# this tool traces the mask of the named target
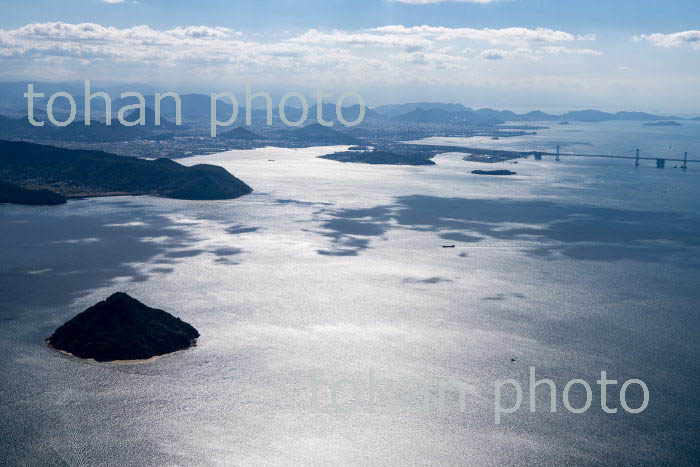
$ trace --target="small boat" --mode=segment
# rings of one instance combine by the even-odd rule
[[[444,245],[441,247],[446,248],[455,248],[455,247],[454,243],[453,245]]]

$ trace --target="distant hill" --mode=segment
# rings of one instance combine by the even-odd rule
[[[49,184],[60,184],[68,190],[95,194],[113,192],[122,192],[134,194],[145,194],[182,199],[208,200],[236,198],[253,192],[250,187],[221,167],[204,164],[187,167],[169,159],[148,160],[111,154],[100,151],[72,150],[50,146],[21,142],[0,141],[0,173],[7,179],[21,184],[21,180],[41,180]]]
[[[318,123],[314,123],[288,132],[288,136],[291,140],[302,143],[307,143],[317,145],[355,145],[361,143],[358,139],[329,127],[324,126]]]
[[[484,108],[467,113],[477,116],[476,121],[494,121],[499,122],[510,120],[516,117],[516,114],[510,111],[499,111],[488,108]]]
[[[490,109],[482,109],[475,111],[471,109],[458,112],[452,112],[439,108],[428,108],[430,109],[417,108],[405,114],[394,116],[391,120],[405,122],[441,124],[452,123],[457,124],[461,122],[472,124],[490,124],[495,125],[515,118],[516,114],[508,111],[498,111]]]
[[[145,139],[152,135],[141,126],[127,127],[121,125],[115,118],[109,126],[97,120],[91,120],[91,125],[85,125],[84,119],[77,119],[72,123],[64,127],[53,126],[44,115],[43,117],[37,114],[36,120],[45,122],[43,126],[34,126],[30,124],[26,116],[16,119],[0,116],[0,138],[9,139],[51,139],[63,141],[98,142],[130,141],[136,139]]]
[[[420,102],[416,103],[382,105],[371,109],[378,114],[390,117],[394,117],[408,113],[417,109],[438,109],[453,113],[465,112],[472,110],[461,104],[434,102]]]
[[[446,123],[450,121],[455,120],[457,116],[453,113],[439,108],[433,108],[425,110],[421,108],[418,108],[404,114],[393,117],[392,120],[396,121],[420,123]]]
[[[634,121],[655,120],[659,120],[659,116],[643,112],[618,112],[613,114],[614,120],[627,120]],[[677,120],[682,119],[678,117],[669,116],[664,119]]]
[[[583,110],[577,111],[568,112],[560,116],[555,117],[558,121],[560,119],[572,121],[587,122],[597,122],[609,120],[614,120],[613,115],[606,112],[602,112],[597,110]]]
[[[155,111],[149,107],[146,107],[144,112],[145,120],[145,125],[136,125],[135,128],[154,130],[163,129],[175,129],[179,126],[165,118],[161,115],[159,126],[155,124]],[[137,108],[124,116],[124,120],[130,123],[138,120],[140,116],[140,112]],[[111,121],[113,125],[120,125],[119,119]]]
[[[27,129],[26,127],[30,125],[29,124],[25,117],[23,122],[26,122],[26,126],[23,124],[21,119],[15,119],[0,115],[0,138],[11,138],[22,137],[26,135]]]
[[[343,127],[343,124],[337,119],[336,104],[324,103],[322,109],[322,116],[324,121],[333,123],[334,128]],[[359,118],[360,110],[360,106],[357,104],[342,108],[342,117],[347,122],[354,122]],[[296,104],[291,102],[285,108],[285,116],[290,121],[295,122],[301,119],[303,113],[302,109],[294,106]],[[362,122],[376,120],[386,120],[386,117],[375,112],[371,109],[365,106],[365,113]],[[310,124],[318,121],[317,116],[317,105],[313,104],[308,107],[307,118],[306,122]],[[261,123],[266,120],[266,111],[262,109],[252,109],[252,121]],[[277,108],[273,106],[272,118],[275,123],[282,123]],[[245,118],[246,110],[242,106],[239,110],[239,118]]]
[[[149,133],[140,126],[126,127],[120,124],[117,120],[113,120],[110,126],[95,120],[91,120],[90,125],[85,125],[84,120],[76,120],[76,121],[64,127],[55,127],[47,128],[41,136],[63,141],[98,142],[128,141],[136,139],[145,139],[149,137]]]
[[[339,126],[343,125],[337,120],[337,113],[336,104],[324,103],[322,108],[323,112],[322,115],[325,121],[334,121],[334,126]],[[359,118],[360,108],[358,104],[353,105],[342,108],[342,115],[345,121],[350,122],[354,122]],[[386,120],[386,116],[380,114],[370,108],[365,107],[365,112],[363,120],[374,120],[378,119],[382,120]],[[315,104],[309,107],[308,119],[311,121],[317,121],[317,105]]]
[[[180,95],[181,105],[181,114],[183,123],[195,121],[204,122],[208,122],[210,118],[211,106],[211,96],[204,94],[184,94]],[[161,98],[161,118],[167,118],[171,123],[175,121],[176,113],[176,105],[174,99],[167,97]],[[219,100],[217,104],[217,116],[219,120],[224,121],[231,115],[233,106],[229,100]],[[117,110],[124,106],[137,103],[134,98],[126,98],[113,100],[112,108]],[[147,95],[145,98],[147,108],[155,109],[155,95]],[[245,115],[239,112],[239,118]],[[133,116],[134,121],[138,116]],[[96,99],[95,102],[100,101]]]
[[[519,115],[513,114],[513,118],[517,120],[520,119],[526,121],[553,121],[560,120],[560,116],[548,114],[538,110],[536,111],[531,111],[525,114]]]
[[[37,122],[44,122],[44,126],[33,126],[29,121],[26,115],[19,118],[12,118],[4,116],[0,116],[0,139],[21,138],[44,138],[48,137],[55,131],[57,127],[53,126],[48,119],[45,113],[38,111],[34,111],[34,117]]]
[[[265,139],[261,136],[243,127],[238,127],[231,130],[218,134],[217,137],[222,138],[250,141],[260,140]]]
[[[58,205],[66,203],[66,198],[59,194],[45,189],[34,190],[32,189],[26,189],[10,183],[0,181],[0,204],[5,203],[27,205]]]

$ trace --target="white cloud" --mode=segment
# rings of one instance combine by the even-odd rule
[[[548,47],[544,47],[540,49],[541,53],[556,55],[571,55],[575,54],[578,55],[601,56],[604,54],[598,50],[590,49],[573,49],[561,46],[550,46]]]
[[[535,49],[526,47],[517,48],[513,50],[493,49],[488,49],[481,52],[480,57],[485,60],[501,60],[519,57],[536,58],[546,55],[576,55],[603,56],[602,52],[591,49],[574,49],[561,46],[547,46]]]
[[[315,29],[311,29],[302,35],[287,40],[287,42],[296,43],[312,43],[321,45],[328,44],[340,44],[354,46],[388,46],[411,47],[425,47],[430,45],[430,41],[424,38],[411,36],[400,34],[377,34],[369,32],[355,33],[349,33],[337,30],[330,33],[323,33]]]
[[[224,39],[230,36],[234,31],[228,28],[221,27],[193,26],[189,26],[184,28],[178,27],[165,32],[177,37],[182,38],[198,39],[207,38],[213,38]],[[236,32],[235,35],[241,35],[241,32]]]
[[[98,42],[123,41],[155,44],[160,43],[170,43],[186,39],[224,39],[230,36],[234,31],[224,27],[190,26],[185,28],[179,27],[164,31],[155,30],[145,25],[121,29],[109,26],[109,27],[94,23],[80,23],[76,24],[60,22],[49,22],[47,23],[32,23],[15,30],[7,31],[0,30],[0,37],[9,40],[15,39],[19,40],[23,39],[33,41],[67,41]]]
[[[700,30],[689,30],[680,32],[668,34],[654,33],[656,34],[634,36],[633,40],[637,42],[644,41],[650,42],[655,46],[659,47],[672,48],[684,46],[689,46],[696,49],[700,49]]]
[[[103,0],[105,3],[114,4],[122,3],[126,0]]]
[[[488,70],[479,70],[481,60],[507,59],[521,57],[533,60],[544,60],[548,57],[571,55],[601,55],[596,51],[571,46],[584,39],[567,32],[543,28],[532,29],[519,27],[496,29],[481,29],[391,25],[371,29],[347,31],[342,30],[324,31],[312,29],[296,35],[286,34],[281,38],[245,37],[230,28],[192,25],[160,30],[144,25],[122,28],[90,23],[49,22],[28,24],[14,29],[0,31],[0,77],[8,79],[83,79],[87,76],[96,79],[142,80],[144,75],[157,79],[173,79],[211,83],[234,79],[253,80],[261,85],[267,82],[279,82],[282,73],[286,83],[348,83],[352,88],[359,84],[364,86],[415,83],[446,84],[463,83],[465,79],[489,79]]]
[[[517,56],[516,51],[509,51],[501,49],[488,49],[481,52],[480,57],[485,60],[501,60]]]
[[[438,40],[456,40],[461,39],[465,40],[484,41],[493,44],[517,44],[540,43],[570,42],[578,39],[573,34],[563,31],[544,28],[531,29],[522,27],[514,27],[498,29],[486,28],[482,29],[437,27],[428,25],[408,27],[401,25],[389,25],[372,29],[373,32],[381,33],[402,34],[416,36]],[[579,36],[578,40],[590,39],[590,36]]]

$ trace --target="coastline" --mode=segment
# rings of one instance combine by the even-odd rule
[[[189,346],[185,348],[164,354],[156,355],[147,359],[119,360],[114,360],[102,362],[96,360],[92,358],[83,358],[66,351],[58,349],[52,346],[50,342],[50,338],[46,338],[44,341],[45,347],[53,351],[68,357],[84,362],[109,365],[133,365],[153,362],[154,361],[162,357],[191,349],[197,346],[197,340],[195,339],[191,341]]]
[[[68,199],[82,199],[100,197],[108,197],[131,196],[139,196],[144,195],[139,193],[125,192],[98,192],[94,193],[84,192],[79,193],[73,192],[57,192]]]

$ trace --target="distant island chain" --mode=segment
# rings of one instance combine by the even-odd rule
[[[218,127],[231,126],[238,118],[239,106],[236,96],[230,92],[210,93],[210,135],[216,137]],[[49,97],[46,107],[46,116],[51,123],[58,127],[66,127],[75,121],[77,110],[77,105],[74,97],[68,92],[59,91],[54,93]],[[285,125],[293,127],[301,126],[306,122],[309,111],[309,104],[302,92],[290,91],[282,96],[278,104],[279,117]],[[346,92],[339,95],[336,102],[336,117],[341,124],[348,127],[359,125],[364,119],[366,108],[365,102],[361,95],[355,92]],[[146,100],[140,92],[121,92],[120,99],[135,98],[137,103],[122,106],[117,113],[117,119],[124,126],[146,125]],[[91,102],[99,97],[105,101],[105,125],[111,125],[112,117],[112,99],[106,92],[92,92],[90,80],[85,80],[84,105],[84,119],[86,127],[91,124]],[[254,99],[264,99],[267,113],[267,126],[272,125],[272,98],[269,93],[262,91],[253,92],[249,82],[246,86],[245,103],[246,125],[252,125],[252,103]],[[166,98],[174,100],[176,112],[175,125],[182,126],[182,100],[177,92],[155,93],[155,125],[159,127],[161,120],[161,101]],[[27,117],[31,125],[38,127],[44,126],[45,122],[36,120],[34,110],[34,99],[45,97],[44,93],[35,92],[34,84],[29,83],[23,97],[27,98]],[[313,96],[317,99],[316,112],[316,119],[320,125],[331,127],[334,122],[325,120],[323,113],[323,102],[325,98],[332,98],[333,94],[317,89]],[[67,99],[70,109],[68,117],[61,121],[56,119],[53,110],[54,101],[59,98]],[[359,107],[359,112],[355,120],[347,121],[343,115],[343,103],[352,97]],[[293,121],[288,119],[286,109],[287,102],[291,99],[299,100],[302,112],[300,117]],[[216,105],[223,99],[230,101],[233,107],[227,119],[220,121]],[[125,115],[138,112],[139,116],[136,120],[126,121]]]

